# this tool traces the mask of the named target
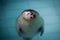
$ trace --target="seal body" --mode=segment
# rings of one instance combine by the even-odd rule
[[[39,16],[39,14],[37,14],[37,12],[34,11],[33,9],[32,12],[34,13],[35,12],[35,15],[36,17],[35,18],[33,16],[28,16],[28,18],[26,17],[25,16],[27,16],[27,15],[25,15],[27,11],[31,12],[31,10],[27,10],[27,11],[26,10],[24,14],[22,13],[22,15],[19,16],[17,19],[17,21],[16,21],[16,28],[17,28],[17,31],[20,36],[27,40],[31,39],[34,36],[40,32],[41,32],[40,35],[42,35],[44,31],[44,21],[43,18],[41,16]],[[24,17],[23,16],[24,16]],[[25,17],[25,18],[24,17]],[[32,18],[31,18],[32,17]],[[26,18],[26,19],[25,19]]]

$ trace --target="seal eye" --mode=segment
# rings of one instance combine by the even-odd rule
[[[30,13],[27,13],[28,16]]]

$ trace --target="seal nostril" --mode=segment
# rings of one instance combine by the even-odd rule
[[[33,18],[31,17],[30,17],[31,19]]]

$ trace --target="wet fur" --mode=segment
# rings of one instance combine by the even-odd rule
[[[42,36],[42,35],[44,31],[44,21],[39,15],[36,17],[37,18],[32,20],[28,21],[30,20],[25,20],[22,15],[20,16],[19,16],[16,22],[16,28],[19,35],[20,36],[24,38],[24,40],[31,40],[33,36],[35,36],[37,33],[41,32],[40,36]]]

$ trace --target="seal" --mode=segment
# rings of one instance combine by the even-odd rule
[[[20,36],[24,38],[24,40],[30,40],[36,35],[37,35],[39,32],[41,37],[44,31],[44,21],[42,17],[41,17],[37,11],[30,9],[26,9],[28,10],[24,10],[21,14],[22,15],[19,15],[16,21],[16,28],[19,35]]]

